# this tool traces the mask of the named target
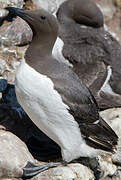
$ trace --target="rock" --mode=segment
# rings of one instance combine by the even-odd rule
[[[121,124],[121,108],[113,108],[111,109],[110,109],[100,112],[101,117],[112,127],[119,137],[121,137],[121,126],[118,124]]]
[[[112,159],[113,163],[117,164],[117,165],[121,166],[121,137],[120,137],[117,149],[117,152],[113,155]]]
[[[0,130],[6,130],[5,126],[1,125],[0,126]]]
[[[112,177],[104,177],[106,178],[102,178],[99,180],[112,180]]]
[[[35,177],[34,177],[30,180],[93,180],[95,179],[93,173],[90,169],[85,166],[82,165],[78,163],[74,163],[72,164],[67,165],[69,166],[62,167],[58,167],[50,169],[49,170],[44,172],[40,174]]]
[[[43,8],[50,12],[51,13],[55,13],[62,2],[66,1],[64,0],[50,0],[52,1],[48,0],[44,1],[46,0],[32,0],[33,3],[36,8]]]
[[[117,168],[112,162],[112,155],[108,154],[106,154],[98,156],[99,160],[99,164],[102,171],[104,172],[103,177],[103,178],[109,176],[113,176],[116,172]]]
[[[25,21],[20,18],[18,18],[14,21],[9,23],[2,24],[4,25],[0,28],[0,44],[6,46],[17,45],[21,44],[22,45],[27,44],[31,41],[32,37],[32,32],[29,26]]]
[[[7,10],[3,9],[0,8],[0,25],[1,27],[4,22],[4,20],[7,16],[9,12]]]
[[[22,168],[27,164],[27,160],[28,161],[34,162],[34,158],[32,156],[29,152],[25,144],[17,137],[11,133],[7,131],[2,131],[1,129],[0,134],[0,180],[3,176],[4,178],[21,177],[23,173],[23,172]]]
[[[119,169],[113,177],[109,177],[109,176],[101,178],[100,180],[121,180],[121,171]]]
[[[0,0],[0,7],[4,8],[8,6],[14,6],[15,7],[22,8],[24,4],[24,0]]]
[[[111,109],[110,109],[100,112],[100,114],[107,123],[112,127],[119,137],[119,142],[118,144],[116,153],[112,156],[112,162],[121,166],[121,125],[120,127],[121,119],[121,108],[113,108]],[[109,166],[108,164],[107,167]]]
[[[95,3],[96,1],[96,3],[100,8],[104,16],[105,21],[107,21],[111,19],[112,19],[113,16],[116,11],[116,8],[115,8],[113,0],[93,0]]]
[[[12,22],[7,22],[6,23],[5,18],[7,15],[8,11],[3,10],[5,9],[0,9],[0,27],[1,25],[0,30],[0,45],[10,46],[13,45],[20,45],[20,44],[22,45],[27,44],[31,41],[32,37],[32,33],[31,29],[27,23],[23,20],[20,18],[19,17],[15,19],[16,20],[11,23]]]
[[[118,8],[121,9],[121,0],[115,0],[115,3]]]
[[[108,30],[115,39],[116,37],[116,41],[117,39],[121,44],[121,23],[120,25],[121,17],[121,12],[117,11],[116,12],[112,18],[112,19],[106,22],[107,28],[107,32]]]
[[[110,179],[113,180],[121,180],[121,170],[118,170],[114,177]]]
[[[2,8],[0,8],[0,18],[3,17],[7,16],[8,15],[8,11]]]
[[[121,4],[121,0],[115,0],[115,2],[114,4],[114,0],[92,0],[97,3],[97,4],[100,8],[104,16],[105,26],[106,30],[111,33],[112,36],[115,37],[121,44],[121,27],[120,23],[121,17],[121,11],[117,9],[119,8],[120,10]],[[119,7],[117,8],[116,9],[115,4]]]
[[[24,7],[24,8],[30,10],[38,8],[36,6],[36,5],[33,4],[32,0],[26,0]]]
[[[2,46],[1,48],[0,46],[0,76],[5,77],[3,78],[8,79],[9,82],[14,82],[15,76],[15,70],[16,68],[19,64],[19,60],[23,57],[27,47],[20,47],[22,48],[18,47],[20,48],[16,47],[6,47]]]
[[[5,70],[8,70],[9,72],[9,67],[8,66],[3,59],[0,59],[0,73],[3,74]]]
[[[57,4],[56,4],[55,0],[50,0],[52,1],[48,0],[44,1],[46,0],[32,0],[33,3],[36,8],[36,9],[43,8],[52,13],[56,11],[57,8]]]
[[[3,178],[0,180],[24,180],[20,178],[11,178],[13,179],[9,178]]]

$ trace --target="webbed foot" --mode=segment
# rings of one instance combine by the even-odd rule
[[[27,164],[23,169],[23,179],[26,179],[31,178],[36,175],[44,171],[50,169],[48,168],[56,167],[62,164],[63,163],[52,163],[54,162],[50,163],[41,165],[32,163],[33,162],[28,162]]]

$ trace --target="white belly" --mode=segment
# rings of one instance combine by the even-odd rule
[[[18,69],[16,73],[15,85],[17,98],[19,102],[32,121],[36,124],[39,129],[40,129],[58,144],[61,148],[63,160],[70,161],[86,154],[85,156],[90,153],[90,151],[88,151],[88,146],[85,143],[81,136],[80,130],[77,123],[74,119],[68,112],[69,107],[63,103],[61,97],[54,88],[53,82],[47,77],[37,72],[32,68],[29,66],[24,62],[22,62]],[[81,147],[87,147],[86,151]],[[92,148],[89,149],[90,150],[92,150]],[[87,150],[87,154],[86,153]]]

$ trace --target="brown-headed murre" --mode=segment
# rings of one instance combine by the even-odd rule
[[[59,35],[53,49],[53,56],[66,63],[71,63],[73,71],[77,74],[81,81],[89,87],[97,101],[100,109],[102,110],[114,107],[121,107],[121,60],[120,62],[121,56],[121,46],[109,33],[104,30],[103,25],[103,14],[97,6],[92,0],[67,0],[61,4],[57,12],[57,17],[59,24]]]
[[[55,60],[52,55],[52,49],[56,40],[58,31],[58,26],[57,21],[54,16],[42,9],[36,10],[24,10],[12,7],[8,7],[9,14],[14,14],[20,17],[26,21],[30,26],[33,32],[33,38],[31,43],[25,54],[25,61],[23,58],[16,72],[15,85],[17,98],[20,104],[33,122],[48,136],[56,142],[60,146],[63,162],[69,163],[69,162],[80,157],[94,157],[101,153],[105,152],[103,151],[113,152],[117,144],[118,138],[114,131],[111,128],[99,115],[99,111],[98,106],[95,99],[88,88],[83,84],[75,73],[66,65]],[[34,165],[30,164],[24,168],[24,177],[30,177],[51,167],[56,166],[62,163],[49,163],[45,165]]]

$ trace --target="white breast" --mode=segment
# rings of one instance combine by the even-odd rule
[[[62,53],[63,48],[64,44],[64,43],[58,36],[57,38],[53,48],[52,53],[53,57],[57,60],[61,62],[66,64],[67,65],[71,67],[73,67],[73,65],[66,59],[64,57]]]
[[[108,72],[107,77],[103,85],[100,90],[100,91],[104,91],[105,93],[114,94],[116,93],[114,92],[113,91],[109,83],[110,77],[111,79],[112,71],[111,66],[108,66],[107,69]]]
[[[52,139],[61,147],[62,155],[63,159],[67,161],[68,162],[81,156],[90,156],[90,153],[95,153],[94,149],[87,146],[81,136],[80,130],[77,123],[74,119],[68,112],[69,107],[65,104],[62,101],[61,97],[54,88],[53,82],[46,76],[41,74],[37,72],[23,61],[19,67],[16,73],[15,85],[17,98],[19,102],[32,121],[36,124],[39,129],[40,129]]]

